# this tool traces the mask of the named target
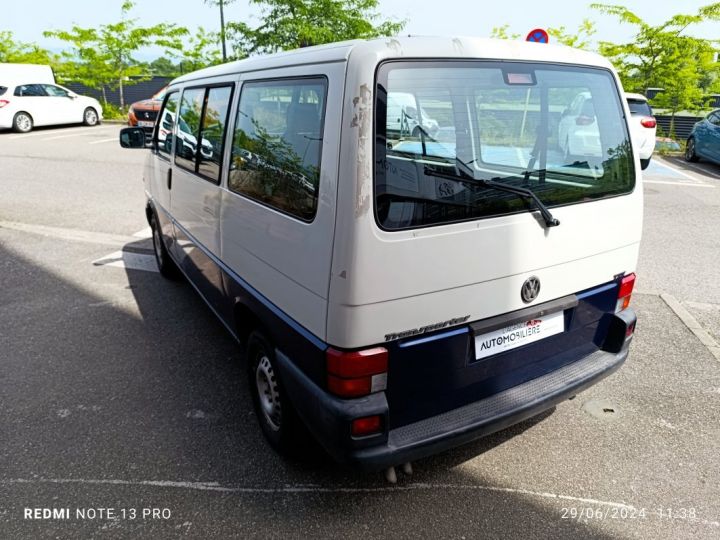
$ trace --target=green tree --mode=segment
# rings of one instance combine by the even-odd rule
[[[26,43],[15,40],[12,32],[8,31],[0,31],[0,62],[15,63],[24,63],[50,65],[56,67],[60,62],[59,56],[32,43]]]
[[[490,37],[496,39],[501,39],[516,40],[520,39],[521,35],[517,33],[509,33],[509,24],[506,24],[499,27],[493,27],[491,32]]]
[[[203,27],[199,27],[194,35],[184,39],[178,48],[168,50],[168,54],[179,63],[177,67],[180,74],[197,70],[206,67],[219,64],[223,61],[218,45],[219,37],[217,33],[211,32],[207,32]]]
[[[401,31],[406,22],[383,21],[375,11],[378,6],[378,0],[250,0],[250,3],[261,6],[263,15],[261,24],[254,29],[243,22],[227,23],[229,33],[232,37],[236,54],[247,55],[257,53],[267,53],[358,38],[369,38],[394,35]]]
[[[125,0],[121,7],[121,20],[117,23],[102,25],[96,28],[82,28],[74,25],[70,31],[56,30],[43,32],[46,37],[54,37],[67,42],[73,46],[73,52],[69,55],[76,65],[75,72],[70,74],[91,87],[104,90],[105,85],[119,90],[121,108],[124,108],[123,86],[130,81],[139,82],[144,71],[143,66],[133,56],[139,49],[151,45],[156,45],[174,50],[183,47],[179,39],[188,33],[187,29],[171,24],[163,23],[148,27],[137,26],[137,19],[129,18],[129,13],[135,5],[131,0]]]
[[[677,14],[658,25],[652,25],[641,19],[638,15],[621,5],[593,4],[589,7],[616,18],[621,22],[636,27],[636,34],[630,42],[617,44],[609,42],[600,42],[600,52],[611,60],[620,74],[624,87],[631,91],[643,92],[650,87],[658,87],[666,89],[652,102],[657,106],[666,107],[671,110],[670,132],[674,131],[674,116],[678,110],[696,110],[702,108],[705,94],[716,84],[720,71],[717,61],[717,42],[693,37],[686,34],[687,29],[699,23],[711,20],[720,21],[720,1],[700,8],[695,14]]]
[[[153,76],[170,77],[175,78],[181,74],[179,66],[177,65],[170,59],[164,56],[154,60],[147,65],[147,69]]]
[[[548,34],[559,43],[571,47],[586,50],[591,50],[591,38],[597,31],[594,22],[588,19],[584,19],[575,33],[566,32],[566,26],[560,26],[556,28],[552,27],[548,28]]]

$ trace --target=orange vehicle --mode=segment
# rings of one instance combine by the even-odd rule
[[[131,105],[128,111],[128,125],[140,127],[144,128],[147,133],[151,134],[154,127],[157,115],[165,95],[166,87],[164,87],[150,98],[136,102]]]

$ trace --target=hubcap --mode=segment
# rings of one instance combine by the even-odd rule
[[[260,359],[256,371],[255,377],[260,406],[264,416],[271,428],[275,431],[280,430],[281,420],[281,406],[278,386],[275,374],[269,359],[267,356],[263,355]]]
[[[29,130],[31,126],[31,122],[29,118],[25,115],[19,115],[16,120],[17,125],[20,130],[25,131]]]
[[[97,117],[96,113],[92,110],[88,110],[85,114],[85,119],[88,124],[94,125],[97,121]]]

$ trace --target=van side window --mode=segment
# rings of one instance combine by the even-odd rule
[[[233,191],[306,221],[311,221],[316,214],[327,85],[325,78],[278,80],[247,83],[243,85],[235,128],[228,186]]]
[[[167,97],[162,111],[159,116],[157,131],[157,149],[159,153],[163,154],[169,159],[172,147],[173,132],[178,105],[179,92],[172,92]]]
[[[195,173],[197,160],[197,144],[200,128],[202,111],[205,94],[205,88],[194,88],[183,91],[176,128],[175,160],[178,165]]]
[[[232,88],[226,85],[225,87],[212,87],[208,89],[207,101],[202,124],[202,144],[198,169],[198,173],[214,181],[219,181],[223,154],[223,144]]]

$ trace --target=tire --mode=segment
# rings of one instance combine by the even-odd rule
[[[691,137],[687,140],[685,153],[684,157],[686,161],[691,162],[698,162],[699,158],[695,151],[695,141],[693,137]]]
[[[252,331],[247,340],[246,356],[248,371],[248,379],[256,415],[258,422],[265,437],[271,446],[282,455],[289,457],[299,457],[307,447],[309,437],[305,427],[286,396],[277,369],[277,364],[274,353],[274,348],[266,337],[260,331]]]
[[[153,249],[158,269],[161,275],[166,278],[172,280],[177,280],[180,276],[180,272],[176,264],[169,254],[164,243],[157,218],[154,211],[150,219],[150,226],[152,231]]]
[[[83,124],[87,126],[94,126],[100,124],[98,113],[93,107],[89,107],[84,110],[83,116]]]
[[[13,119],[13,131],[20,133],[27,133],[32,130],[34,125],[33,120],[30,114],[21,110],[20,112],[16,113]]]

